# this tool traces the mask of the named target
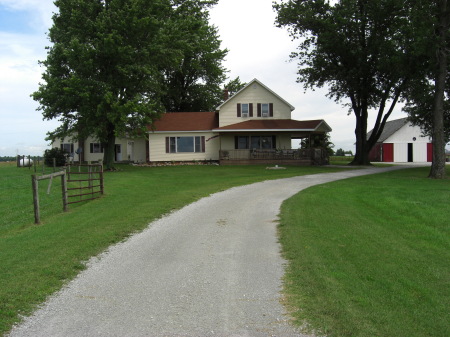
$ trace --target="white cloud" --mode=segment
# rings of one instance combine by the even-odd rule
[[[43,69],[39,68],[38,61],[46,58],[45,46],[50,45],[45,34],[51,24],[51,17],[55,7],[52,1],[13,0],[0,0],[0,5],[9,9],[14,16],[14,11],[25,11],[29,13],[34,31],[28,34],[8,32],[0,32],[0,81],[0,156],[21,154],[42,155],[43,151],[47,148],[46,133],[56,127],[56,123],[42,121],[42,114],[36,110],[39,105],[29,96],[33,91],[37,90]]]

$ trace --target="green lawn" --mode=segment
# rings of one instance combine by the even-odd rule
[[[329,336],[450,336],[450,180],[433,180],[426,178],[430,168],[417,168],[344,180],[310,188],[287,200],[282,207],[279,231],[284,256],[289,262],[284,282],[286,302],[298,324],[308,323],[310,329]]]
[[[59,179],[55,179],[49,189],[49,181],[41,181],[39,186],[41,203],[41,226],[34,225],[31,185],[31,170],[27,168],[17,168],[12,164],[2,164],[0,166],[0,256],[0,334],[7,332],[18,319],[20,314],[28,314],[40,303],[84,268],[83,262],[103,251],[110,245],[122,240],[131,234],[144,228],[153,220],[169,212],[210,194],[236,186],[264,180],[333,171],[338,169],[323,167],[289,167],[285,170],[266,170],[265,166],[222,167],[218,166],[181,166],[152,168],[146,167],[119,166],[119,171],[105,173],[105,194],[103,198],[81,204],[72,205],[68,213],[62,213]]]

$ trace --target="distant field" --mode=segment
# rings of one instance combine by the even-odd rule
[[[403,170],[349,179],[309,188],[283,203],[279,231],[284,256],[290,261],[285,278],[285,295],[287,303],[298,324],[309,323],[311,329],[328,336],[394,336],[399,337],[450,336],[449,309],[450,305],[450,180],[428,180],[429,167]],[[450,166],[446,174],[450,176]]]
[[[62,213],[60,179],[54,179],[49,190],[49,180],[41,181],[39,186],[41,203],[42,225],[34,225],[31,180],[32,169],[15,167],[15,163],[8,164],[0,163],[0,248],[0,334],[6,332],[18,319],[18,315],[30,313],[36,305],[43,301],[85,267],[83,262],[103,251],[110,245],[124,239],[132,233],[143,229],[154,219],[210,194],[236,186],[264,180],[325,172],[332,172],[339,169],[327,167],[288,167],[284,170],[266,170],[266,166],[240,166],[234,167],[207,166],[135,167],[127,165],[118,166],[118,171],[105,173],[105,194],[103,198],[81,204],[71,205],[68,213]]]
[[[349,156],[330,156],[330,164],[335,165],[345,165],[350,163],[354,158],[353,156],[347,157]]]

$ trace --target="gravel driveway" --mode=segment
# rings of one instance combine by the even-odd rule
[[[289,318],[280,302],[284,261],[281,257],[276,233],[277,217],[282,201],[311,185],[399,168],[376,168],[298,177],[263,182],[235,188],[206,197],[150,224],[147,229],[124,242],[111,247],[107,252],[89,261],[88,268],[62,290],[50,298],[33,316],[28,318],[11,332],[11,337],[26,336],[252,336],[302,336],[289,323]]]

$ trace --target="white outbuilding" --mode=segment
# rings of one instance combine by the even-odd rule
[[[381,135],[378,141],[372,149],[369,156],[370,160],[374,162],[396,162],[400,163],[405,162],[432,162],[432,142],[430,137],[424,136],[420,127],[412,125],[406,118],[403,118],[387,122]],[[369,137],[372,131],[368,132],[368,137]]]

